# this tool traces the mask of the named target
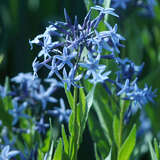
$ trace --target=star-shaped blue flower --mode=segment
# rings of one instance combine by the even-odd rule
[[[20,118],[31,118],[26,114],[24,113],[24,109],[25,110],[27,106],[27,102],[22,103],[19,107],[17,100],[16,102],[16,100],[11,101],[13,102],[13,109],[11,110],[9,110],[9,115],[10,113],[13,117],[14,118],[12,122],[12,125],[15,125],[18,121]]]
[[[58,70],[62,69],[66,63],[70,68],[73,68],[73,64],[72,64],[71,60],[76,57],[77,53],[75,52],[69,53],[69,51],[66,46],[65,48],[64,46],[63,50],[63,54],[61,55],[57,55],[54,57],[62,62],[58,65]]]
[[[71,115],[71,110],[70,109],[66,109],[64,102],[64,101],[61,97],[60,102],[60,107],[54,107],[54,109],[52,110],[48,110],[47,113],[58,118],[58,120],[60,123],[65,122],[67,122],[68,124],[70,113]]]
[[[63,82],[64,86],[66,82],[67,86],[67,90],[70,90],[71,86],[72,85],[78,88],[80,88],[80,86],[75,83],[79,81],[80,81],[81,77],[82,79],[82,74],[79,75],[75,77],[75,69],[73,68],[71,69],[68,75],[67,74],[65,67],[63,70]]]
[[[6,146],[5,146],[1,152],[0,156],[0,160],[9,160],[13,157],[20,153],[20,152],[16,150],[10,151],[8,150],[10,150],[10,146],[8,145]]]

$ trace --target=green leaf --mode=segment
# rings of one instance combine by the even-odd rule
[[[157,158],[159,160],[159,150],[158,143],[155,137],[154,139],[154,146]]]
[[[115,142],[118,148],[120,146],[119,135],[120,123],[118,118],[115,114],[113,121],[113,133]]]
[[[149,148],[152,160],[158,160],[155,152],[152,145],[150,140],[148,141],[149,147]]]
[[[63,148],[62,141],[61,137],[58,144],[58,145],[54,154],[54,156],[53,160],[62,160]]]
[[[70,91],[67,90],[67,84],[65,84],[65,91],[69,104],[72,110],[74,107],[74,99]]]
[[[89,111],[93,103],[94,92],[95,90],[96,85],[94,85],[91,90],[91,92],[90,90],[86,98],[88,111]]]
[[[86,111],[86,99],[85,94],[83,88],[80,88],[80,98],[79,102],[80,100],[80,105],[82,110],[82,114],[84,114]]]
[[[53,152],[54,141],[52,141],[51,145],[47,159],[48,160],[52,160],[52,156]]]
[[[130,132],[130,133],[121,147],[118,154],[118,160],[127,160],[129,159],[132,152],[135,146],[136,142],[136,125],[134,125],[131,131]]]
[[[63,125],[62,126],[62,136],[63,140],[64,148],[65,153],[68,154],[69,149],[69,145],[66,133]]]
[[[38,159],[44,159],[44,154],[39,148],[38,151]]]
[[[101,160],[101,159],[98,154],[97,150],[97,146],[95,142],[94,144],[94,148],[95,156],[96,160]]]
[[[104,159],[107,160],[111,160],[111,156],[112,150],[110,150],[109,155]]]
[[[88,119],[88,115],[91,107],[93,103],[94,92],[95,90],[96,85],[95,84],[89,92],[87,96],[86,97],[86,109],[84,110],[86,110],[85,114],[83,118],[82,125],[82,131],[84,131],[87,119]]]
[[[96,112],[101,126],[104,132],[104,134],[108,141],[111,146],[112,143],[112,139],[111,141],[109,130],[107,124],[105,120],[101,109],[103,106],[102,107],[98,105],[98,103],[95,99],[93,103],[94,104],[94,108]]]
[[[96,115],[96,114],[92,108],[91,110],[88,117],[88,125],[90,133],[92,137],[92,139],[96,144],[96,148],[93,149],[96,149],[95,152],[96,150],[95,155],[97,151],[97,153],[98,153],[103,157],[105,158],[107,156],[107,152],[105,151],[107,151],[111,148],[110,147],[108,143],[108,141],[105,135],[104,136],[104,132]],[[99,155],[97,156],[101,159]],[[98,160],[98,158],[96,159]]]
[[[8,112],[7,108],[4,102],[4,98],[3,101],[0,97],[0,118],[5,126],[9,127],[11,130],[12,126],[12,117]],[[6,103],[8,103],[7,100]]]

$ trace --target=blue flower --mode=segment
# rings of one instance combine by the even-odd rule
[[[53,25],[49,25],[51,26],[47,27],[44,33],[39,35],[34,38],[34,40],[30,41],[29,42],[31,46],[31,50],[33,48],[32,44],[35,44],[41,46],[42,48],[38,55],[38,57],[39,57],[43,56],[45,61],[49,56],[50,58],[50,52],[52,52],[54,48],[59,47],[57,46],[61,45],[58,41],[54,42],[52,42],[52,35],[60,35],[55,31],[57,30]]]
[[[50,87],[45,91],[44,87],[41,85],[39,87],[39,91],[35,91],[33,95],[33,96],[36,100],[41,101],[42,104],[42,108],[45,109],[47,105],[47,102],[55,103],[58,101],[53,97],[51,97],[51,95],[55,90],[55,86],[54,85],[50,85]]]
[[[49,124],[48,123],[44,123],[44,117],[41,117],[40,121],[35,123],[36,127],[35,125],[35,130],[36,130],[40,133],[45,134],[47,128],[49,128]]]
[[[140,115],[140,126],[137,132],[137,137],[140,138],[145,134],[151,130],[151,123],[150,119],[146,116],[145,111],[144,113],[143,109]]]
[[[13,109],[11,110],[9,110],[9,115],[10,113],[13,117],[14,118],[12,122],[12,125],[15,125],[17,123],[20,118],[31,118],[29,116],[24,113],[23,113],[27,106],[27,102],[22,103],[19,107],[17,100],[16,102],[16,100],[11,101],[13,102]]]
[[[97,5],[93,7],[90,8],[101,12],[99,13],[101,14],[109,14],[114,16],[119,17],[118,15],[114,13],[114,10],[116,9],[110,8],[105,9],[102,7]]]
[[[101,70],[97,72],[93,78],[94,79],[89,79],[89,82],[93,84],[100,83],[101,82],[102,84],[105,80],[109,79],[108,75],[112,72],[110,71],[103,73],[105,71]]]
[[[58,120],[60,123],[65,122],[67,122],[68,124],[70,113],[71,115],[71,110],[70,109],[66,109],[64,102],[64,101],[61,97],[60,102],[60,107],[54,107],[54,109],[52,110],[48,110],[47,113],[58,118]]]
[[[112,29],[112,26],[110,24],[106,23],[105,23],[107,27],[109,30],[110,31],[104,31],[99,33],[104,36],[104,35],[111,39],[111,45],[113,45],[113,46],[117,53],[118,52],[119,53],[120,52],[118,48],[120,45],[120,47],[124,47],[124,45],[120,44],[120,40],[125,40],[125,38],[119,34],[117,33],[118,27],[116,23]]]
[[[50,83],[50,85],[57,87],[63,87],[63,84],[59,81],[55,80],[57,79],[51,78],[47,78],[44,80],[46,83]]]
[[[119,8],[126,9],[127,7],[127,3],[131,1],[129,0],[112,0],[113,4],[112,7],[115,8]]]
[[[0,156],[0,160],[10,160],[13,156],[14,158],[17,154],[21,153],[20,152],[16,150],[10,151],[8,150],[10,150],[10,146],[8,145],[6,146],[5,146],[1,152]]]
[[[138,88],[137,83],[136,84],[137,80],[136,78],[131,84],[129,80],[130,79],[127,79],[124,85],[120,85],[117,83],[121,89],[120,90],[117,94],[118,96],[121,95],[122,95],[123,99],[130,100],[132,102],[133,112],[136,112],[138,108],[142,108],[146,103],[150,102],[154,103],[154,102],[153,98],[157,96],[155,94],[156,90],[152,92],[152,87],[148,88],[148,87],[149,86],[145,85],[144,89],[142,89]]]
[[[116,59],[116,64],[117,62],[118,66],[120,69],[117,73],[118,80],[121,81],[119,80],[124,80],[128,79],[131,80],[135,74],[136,78],[137,77],[140,75],[143,69],[144,65],[144,63],[143,63],[139,66],[136,65],[130,60],[128,58],[122,59],[118,57]]]
[[[57,66],[59,71],[61,69],[64,67],[65,63],[66,64],[71,68],[73,68],[73,64],[71,62],[72,59],[76,57],[75,56],[78,54],[75,52],[73,52],[69,54],[69,50],[65,47],[63,48],[63,52],[62,56],[58,55],[57,55],[54,57],[62,62]]]
[[[0,85],[0,97],[2,98],[6,97],[8,93],[7,88]]]
[[[50,71],[48,75],[48,79],[49,78],[53,76],[53,74],[57,74],[55,75],[61,80],[62,79],[60,74],[58,70],[58,66],[56,62],[56,58],[54,56],[51,63],[51,66],[50,66],[47,64],[45,64],[46,68],[48,68]]]
[[[68,75],[67,74],[65,67],[63,70],[63,82],[64,86],[66,82],[67,86],[67,90],[70,90],[71,86],[72,85],[79,88],[80,86],[75,83],[79,81],[80,81],[81,77],[82,79],[82,74],[79,75],[75,77],[75,69],[73,68],[71,69]]]
[[[16,82],[14,83],[20,84],[25,81],[29,81],[33,81],[33,75],[30,73],[19,73],[19,74],[11,79],[11,81]],[[31,82],[31,83],[32,83],[33,82]]]

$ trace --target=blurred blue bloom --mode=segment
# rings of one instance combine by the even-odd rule
[[[127,3],[131,1],[129,0],[112,0],[113,4],[112,5],[113,8],[119,8],[126,9],[127,7]]]
[[[55,80],[57,79],[51,78],[47,78],[44,80],[47,84],[48,83],[53,86],[58,87],[63,87],[63,86],[62,82]]]
[[[75,77],[75,72],[74,68],[71,69],[68,75],[67,74],[65,67],[63,70],[63,83],[65,84],[66,82],[67,86],[67,90],[70,90],[71,86],[72,85],[79,88],[80,87],[77,83],[76,85],[76,82],[80,81],[81,77],[82,79],[82,74],[79,75]]]
[[[13,102],[13,109],[11,110],[9,110],[9,115],[10,113],[13,117],[14,118],[12,122],[12,125],[15,125],[17,123],[20,118],[30,118],[27,114],[23,113],[27,106],[27,103],[25,102],[23,103],[19,106],[17,101],[15,100],[11,101]]]
[[[59,71],[61,69],[64,67],[65,63],[66,64],[71,68],[73,68],[73,64],[71,62],[72,59],[76,57],[75,56],[78,54],[75,52],[73,52],[69,54],[69,52],[67,48],[65,47],[63,48],[63,52],[62,56],[58,55],[57,55],[54,57],[62,62],[57,66]]]
[[[152,87],[148,88],[148,87],[149,86],[145,85],[144,89],[142,89],[138,88],[137,83],[136,84],[137,80],[136,78],[133,82],[130,83],[129,79],[126,80],[124,85],[120,85],[118,84],[121,89],[120,90],[117,94],[119,97],[119,95],[123,95],[123,99],[130,100],[132,103],[132,112],[134,113],[136,112],[138,108],[140,108],[146,104],[146,103],[150,102],[154,103],[154,102],[153,98],[157,96],[155,94],[156,90],[152,92]]]
[[[8,150],[10,150],[10,146],[8,145],[6,146],[5,146],[1,152],[0,156],[0,160],[9,160],[13,157],[20,153],[20,152],[16,150],[10,151]]]
[[[13,139],[11,141],[9,138],[9,131],[7,127],[3,127],[1,132],[1,136],[3,140],[3,146],[6,145],[10,145],[8,146],[13,147],[16,141],[17,140],[15,136],[11,138]]]
[[[25,81],[30,81],[28,82],[33,81],[33,75],[30,73],[19,73],[19,74],[11,79],[11,81],[12,81],[18,84],[19,82],[19,84]]]
[[[39,91],[35,91],[33,95],[33,96],[36,100],[41,101],[42,105],[42,108],[45,109],[47,105],[47,101],[48,102],[54,103],[58,101],[53,97],[50,95],[54,93],[52,92],[54,92],[56,88],[55,88],[54,84],[52,85],[50,85],[50,86],[46,91],[42,85],[39,86]]]
[[[35,123],[36,127],[35,125],[35,130],[36,130],[41,134],[42,133],[44,135],[46,131],[47,128],[49,128],[49,124],[48,123],[44,123],[44,117],[41,117],[40,121]]]
[[[104,2],[104,0],[93,0],[93,3],[96,5],[102,5]]]
[[[117,56],[116,61],[120,70],[118,71],[117,72],[117,77],[119,81],[123,80],[122,81],[127,79],[131,80],[135,74],[136,78],[137,77],[140,75],[143,69],[144,65],[144,63],[143,63],[139,66],[136,65],[130,60],[128,58],[122,59],[118,57]]]
[[[140,126],[137,132],[137,137],[139,138],[151,130],[151,123],[150,119],[146,116],[145,111],[144,113],[143,109],[140,115]]]
[[[61,97],[60,102],[60,107],[54,107],[53,110],[48,110],[47,113],[58,118],[58,120],[60,123],[65,122],[67,122],[68,124],[70,113],[71,115],[71,110],[70,109],[66,109],[64,102],[64,101]]]
[[[14,97],[15,100],[24,102],[24,101],[31,105],[36,103],[34,98],[33,95],[35,91],[35,90],[39,89],[40,83],[41,82],[40,79],[36,78],[38,79],[33,80],[33,75],[30,73],[19,73],[19,74],[11,79],[11,81],[16,83],[18,85],[12,85],[12,90],[8,93],[13,97]]]

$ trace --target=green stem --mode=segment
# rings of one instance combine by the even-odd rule
[[[119,138],[119,142],[118,151],[120,148],[122,143],[122,139],[123,127],[123,119],[125,108],[125,106],[123,102],[120,109],[120,129]]]
[[[77,156],[78,146],[77,142],[78,136],[76,133],[78,133],[77,130],[78,130],[77,121],[77,103],[78,89],[77,87],[74,87],[74,115],[75,113],[74,120],[74,132],[76,135],[75,134],[75,139],[74,144],[75,152],[73,160],[77,160]]]
[[[111,0],[104,0],[104,5],[103,5],[105,9],[110,8],[110,6]],[[105,17],[105,21],[106,23],[108,19],[108,15],[106,13]]]

